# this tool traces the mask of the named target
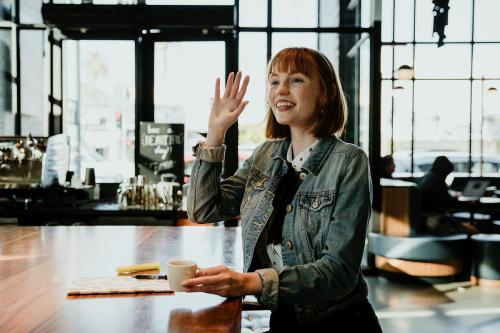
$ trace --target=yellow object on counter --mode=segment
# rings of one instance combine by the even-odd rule
[[[159,262],[156,262],[152,263],[147,263],[135,265],[125,266],[120,266],[115,269],[119,273],[131,272],[135,272],[153,270],[159,270],[160,268],[160,264]]]

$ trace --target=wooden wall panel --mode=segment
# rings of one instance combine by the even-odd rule
[[[388,236],[403,237],[408,237],[410,234],[410,193],[411,187],[382,187],[382,205],[380,223],[380,227],[381,233]]]

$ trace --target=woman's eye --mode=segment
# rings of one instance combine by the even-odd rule
[[[273,81],[270,81],[270,85],[272,86],[276,86],[279,85],[279,81],[275,80],[271,80]]]
[[[293,77],[291,81],[294,83],[299,82],[303,82],[303,79],[298,77],[294,78]]]

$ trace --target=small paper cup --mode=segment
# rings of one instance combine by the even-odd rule
[[[197,265],[195,262],[187,260],[175,260],[167,263],[167,273],[169,284],[170,289],[177,292],[180,291],[187,291],[187,289],[181,286],[181,282],[188,279],[196,277]]]

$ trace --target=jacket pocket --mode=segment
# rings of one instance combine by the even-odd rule
[[[268,184],[269,177],[259,171],[254,169],[250,174],[247,181],[244,194],[240,208],[241,216],[247,216],[249,212],[252,212],[256,209],[259,199],[264,192],[265,189]]]
[[[333,191],[324,191],[326,192],[310,193],[302,195],[299,200],[300,207],[299,211],[300,217],[300,222],[304,229],[307,236],[307,241],[314,254],[314,260],[319,258],[324,245],[325,235],[335,201],[335,195]]]

